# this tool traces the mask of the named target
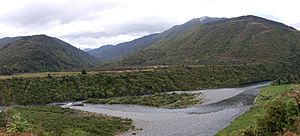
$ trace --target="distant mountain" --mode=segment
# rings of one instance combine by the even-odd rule
[[[207,25],[215,23],[213,22],[218,22],[226,20],[226,18],[218,18],[202,17],[204,18],[200,18],[194,19],[182,25],[179,25],[175,26],[168,30],[162,33],[153,34],[142,37],[131,41],[118,44],[114,46],[113,45],[109,45],[103,46],[97,49],[95,49],[88,51],[88,53],[96,58],[102,63],[117,61],[124,59],[126,57],[136,53],[148,47],[149,46],[154,44],[162,40],[170,38],[173,38],[181,32],[191,28],[195,26],[202,25]]]
[[[189,65],[198,64],[243,64],[254,63],[277,62],[283,62],[289,58],[295,57],[300,54],[300,33],[295,28],[280,23],[251,15],[228,19],[213,19],[206,17],[198,19],[194,19],[182,25],[176,26],[160,34],[173,35],[168,37],[163,37],[154,43],[118,62],[117,65],[122,66],[151,65],[160,65],[185,64]]]
[[[96,64],[96,60],[92,57],[86,53],[61,40],[56,38],[43,35],[37,35],[33,36],[26,36],[10,38],[6,38],[0,39],[0,73],[11,72],[27,72],[50,71],[59,71],[64,69],[88,67],[92,66]]]
[[[82,50],[86,52],[87,52],[94,49],[90,48],[86,48]]]
[[[119,44],[114,46],[115,45],[108,45],[102,46],[99,48],[88,51],[89,54],[94,57],[101,63],[105,63],[113,61],[121,60],[122,59],[128,55],[135,53],[145,48],[149,45],[153,44],[159,37],[158,38],[157,34],[152,34],[132,41]]]

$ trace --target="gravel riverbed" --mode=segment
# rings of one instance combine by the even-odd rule
[[[226,127],[234,119],[249,109],[249,108],[253,103],[260,89],[271,84],[268,82],[266,83],[261,83],[243,87],[237,88],[211,89],[195,91],[184,91],[184,93],[197,93],[201,92],[205,101],[203,104],[188,108],[182,109],[167,109],[133,105],[115,105],[87,104],[84,106],[63,106],[80,110],[98,113],[125,118],[129,118],[133,120],[133,123],[136,129],[118,135],[121,136],[130,136],[134,135],[143,136],[210,136],[214,135],[219,131]],[[181,91],[177,91],[177,93],[182,93]]]

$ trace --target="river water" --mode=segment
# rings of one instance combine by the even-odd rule
[[[268,81],[263,83],[255,84],[238,88],[233,88],[213,89],[194,91],[189,91],[186,93],[197,93],[201,92],[205,101],[203,104],[183,109],[167,109],[133,105],[114,105],[88,104],[84,106],[63,106],[81,110],[125,118],[129,118],[133,120],[133,124],[140,130],[135,130],[129,131],[119,135],[129,136],[133,135],[146,136],[210,136],[214,135],[219,131],[225,128],[233,120],[248,110],[253,103],[261,88],[270,85]]]

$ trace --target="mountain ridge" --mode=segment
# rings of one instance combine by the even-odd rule
[[[57,38],[44,35],[23,36],[11,38],[7,37],[0,39],[0,71],[28,72],[45,71],[60,71],[64,69],[91,67],[95,66],[97,63],[96,59],[106,66],[141,66],[164,65],[219,65],[263,63],[275,62],[278,63],[283,62],[300,54],[300,32],[294,28],[286,25],[282,23],[251,15],[232,18],[217,18],[209,17],[195,18],[181,25],[176,25],[163,32],[148,35],[126,42],[115,45],[111,45],[101,46],[100,48],[91,50],[86,53]]]
[[[176,64],[199,65],[238,64],[274,62],[278,62],[283,61],[290,56],[294,56],[300,53],[300,40],[299,31],[298,31],[292,27],[285,25],[281,23],[259,17],[250,15],[227,19],[206,25],[199,25],[184,31],[182,31],[176,36],[151,45],[135,54],[133,54],[116,63],[116,65],[122,66],[149,65],[172,65]]]
[[[98,59],[100,62],[105,63],[116,61],[119,61],[126,57],[146,48],[152,44],[156,43],[165,38],[169,38],[175,36],[180,32],[198,25],[209,25],[214,23],[215,22],[221,22],[227,19],[225,18],[205,17],[204,21],[200,21],[200,18],[195,18],[181,25],[176,25],[165,31],[160,33],[156,33],[148,35],[126,42],[117,44],[117,45],[106,46],[102,46],[96,49],[91,50],[86,52]]]
[[[96,60],[92,57],[86,53],[71,45],[57,38],[51,37],[44,35],[35,35],[31,36],[25,36],[9,38],[5,38],[3,43],[0,49],[0,57],[1,55],[0,62],[0,71],[21,72],[29,72],[52,71],[60,71],[64,69],[80,68],[93,66],[96,64]]]

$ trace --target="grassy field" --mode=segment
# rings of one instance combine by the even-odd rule
[[[22,73],[11,75],[0,75],[0,80],[10,79],[15,78],[41,78],[48,77],[48,75],[53,76],[51,77],[55,77],[72,76],[81,75],[81,72],[39,72],[35,73]],[[144,69],[129,69],[111,70],[107,70],[91,71],[87,72],[87,75],[93,75],[101,73],[103,74],[108,73],[120,73],[137,72],[154,71],[155,69],[146,68]]]
[[[21,78],[39,78],[46,77],[50,74],[53,77],[71,76],[81,75],[80,74],[82,73],[80,72],[40,72],[38,73],[23,73],[12,75],[0,75],[0,81],[1,79],[5,80],[3,79]],[[92,71],[87,73],[89,75],[93,75],[99,73],[96,71]]]
[[[100,104],[133,104],[149,106],[174,109],[180,108],[184,108],[197,104],[201,103],[201,99],[196,95],[201,95],[199,94],[186,94],[166,93],[161,93],[163,94],[158,94],[146,96],[131,96],[114,98],[100,99],[96,99],[94,98],[88,99],[87,103]]]
[[[255,104],[250,110],[241,116],[237,118],[227,127],[223,130],[218,133],[217,136],[237,135],[238,135],[238,131],[242,130],[240,129],[245,129],[249,127],[251,127],[255,128],[256,126],[256,118],[264,113],[265,111],[263,107],[267,102],[275,97],[280,95],[287,91],[288,91],[292,88],[296,87],[296,85],[288,84],[286,85],[270,86],[262,89],[260,92],[260,95],[259,95]]]
[[[16,130],[16,132],[26,133],[30,133],[39,136],[66,136],[70,135],[79,136],[111,136],[116,134],[122,132],[126,131],[131,128],[131,120],[105,116],[99,114],[95,114],[74,110],[65,108],[45,106],[40,107],[20,108],[14,108],[9,110],[4,114],[3,112],[0,117],[0,130],[4,130],[7,125],[9,125],[12,127],[7,127],[7,131]],[[15,115],[19,115],[22,119],[15,120]],[[17,127],[14,127],[14,124],[17,124]],[[10,124],[9,122],[15,122]]]

